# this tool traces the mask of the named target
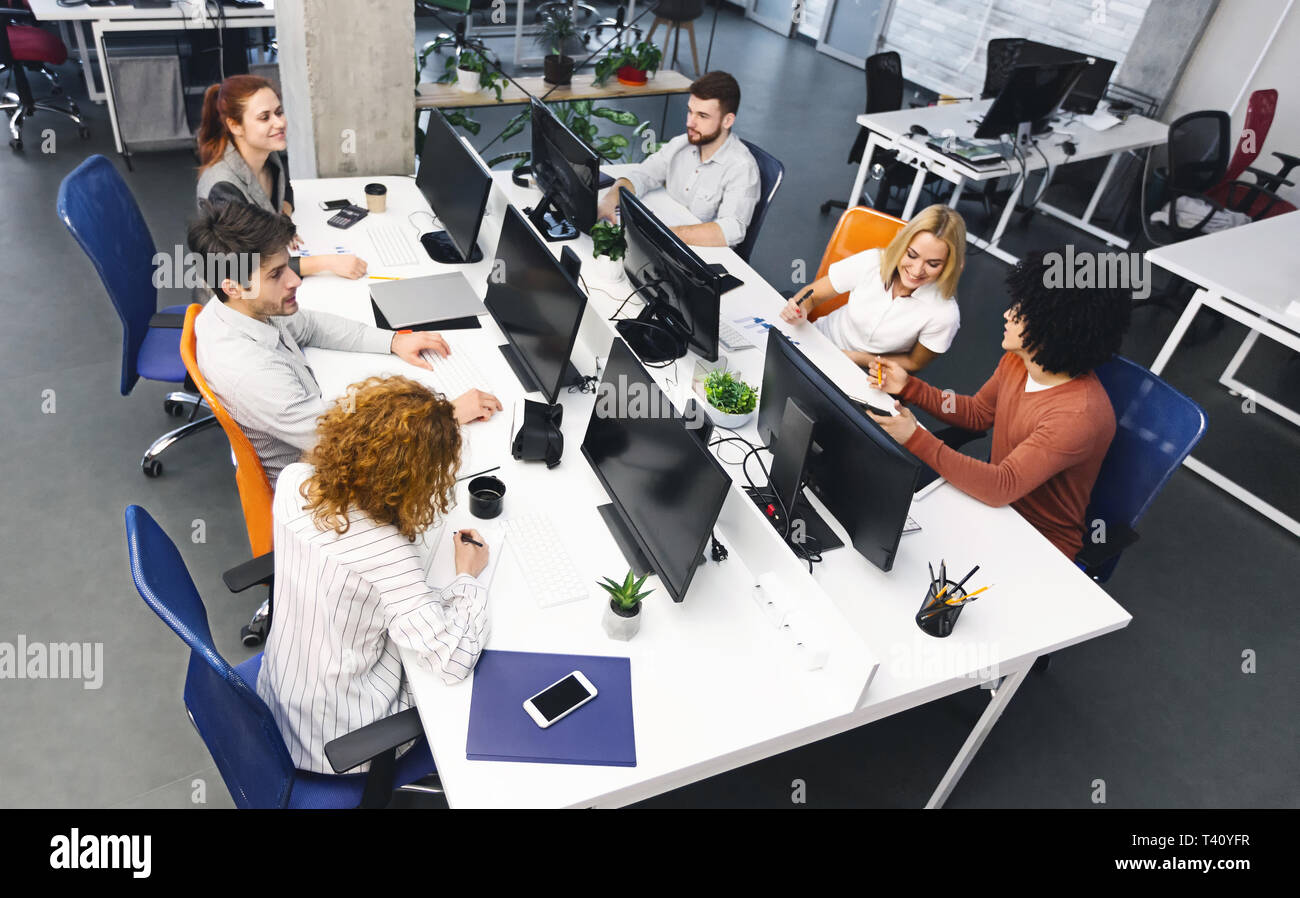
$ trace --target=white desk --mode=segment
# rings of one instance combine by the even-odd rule
[[[87,6],[61,7],[56,0],[28,0],[37,21],[56,21],[71,31],[72,42],[80,59],[89,97],[93,102],[107,102],[117,152],[122,155],[124,148],[118,126],[114,94],[103,37],[106,33],[180,30],[185,31],[208,28],[275,28],[274,0],[263,0],[265,7],[249,9],[224,8],[220,17],[199,0],[176,0],[170,8],[138,9],[132,6]],[[89,22],[102,90],[97,87],[89,60],[90,54],[80,26]]]
[[[905,536],[894,571],[885,575],[849,548],[829,553],[811,577],[737,485],[725,503],[716,531],[732,553],[728,562],[702,564],[683,604],[669,602],[661,587],[646,603],[641,631],[629,644],[608,640],[598,624],[603,602],[594,586],[589,600],[542,611],[529,598],[513,561],[503,558],[492,585],[490,648],[626,656],[632,659],[638,767],[630,768],[468,761],[464,752],[472,684],[448,687],[406,658],[407,670],[452,807],[624,805],[835,734],[982,683],[999,687],[928,803],[941,806],[1037,656],[1125,626],[1131,617],[1012,510],[988,508],[946,485],[912,508],[923,532]],[[509,423],[504,417],[467,427],[466,473],[502,463],[507,510],[544,507],[567,535],[569,555],[590,578],[627,569],[593,507],[607,500],[579,449],[594,397],[562,393],[566,456],[557,469],[515,463],[506,452]],[[758,574],[778,570],[820,620],[831,640],[830,664],[821,671],[800,670],[747,595]],[[937,640],[919,631],[913,619],[929,581],[925,562],[945,557],[952,571],[981,563],[981,582],[997,583],[996,595],[966,610],[952,637]],[[295,182],[300,228],[309,249],[343,247],[368,255],[368,243],[361,235],[327,229],[316,200],[359,193],[367,178]],[[722,297],[724,317],[751,312],[776,321],[783,299],[729,249],[700,249],[705,260],[722,262],[746,284]],[[395,358],[309,350],[308,355],[327,396],[369,373],[418,372]],[[302,305],[372,321],[366,284],[329,277],[308,278],[297,294]],[[494,346],[503,340],[489,318],[481,331],[447,333],[454,350],[470,351],[500,397],[508,403],[520,390]],[[480,240],[486,258],[465,270],[472,283],[484,292],[507,200],[521,207],[538,197],[499,172]],[[574,355],[576,367],[588,374],[613,339],[614,298],[593,289]],[[808,355],[846,381],[851,392],[866,390],[864,374],[809,326],[787,328]],[[386,178],[392,220],[423,204],[409,178]],[[665,391],[679,400],[695,363],[690,355],[671,368],[650,370]],[[762,339],[759,347],[732,356],[747,380],[761,383]],[[646,199],[668,219],[670,201],[661,192]],[[582,259],[590,258],[590,239],[570,243]],[[432,262],[419,265],[420,274],[440,268]],[[752,423],[743,434],[758,441]]]
[[[1295,250],[1300,244],[1300,214],[1290,213],[1147,251],[1147,260],[1200,286],[1182,313],[1150,369],[1155,375],[1162,372],[1199,310],[1205,305],[1247,326],[1250,331],[1218,380],[1232,390],[1250,396],[1256,403],[1300,427],[1300,413],[1240,382],[1235,375],[1261,334],[1300,353],[1300,257]],[[1300,537],[1300,522],[1190,455],[1183,464]]]
[[[856,122],[870,131],[848,203],[851,208],[859,203],[875,147],[898,150],[899,159],[917,168],[902,217],[909,220],[916,207],[927,171],[955,184],[948,205],[955,208],[967,181],[981,182],[1019,174],[1020,167],[1016,158],[994,169],[980,169],[963,164],[930,146],[927,141],[950,128],[958,137],[973,138],[976,127],[974,119],[986,113],[992,99],[860,115]],[[1068,163],[1107,156],[1110,160],[1081,217],[1040,201],[1035,207],[1115,246],[1128,248],[1128,241],[1091,223],[1092,217],[1123,152],[1149,147],[1167,141],[1168,125],[1135,115],[1105,131],[1097,132],[1078,121],[1057,123],[1055,132],[1037,138],[1039,152],[1031,150],[1026,157],[1028,172],[1044,168],[1044,155],[1052,170]],[[998,245],[1025,184],[1019,177],[989,240],[968,234],[968,240],[1011,265],[1019,260]],[[929,136],[909,137],[910,127],[915,124],[925,128]],[[1075,154],[1068,156],[1060,145],[1070,139],[1077,147]]]

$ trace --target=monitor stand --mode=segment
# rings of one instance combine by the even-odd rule
[[[769,521],[792,544],[808,545],[810,551],[819,552],[841,547],[844,545],[802,494],[808,458],[821,451],[812,438],[816,421],[801,409],[793,398],[788,398],[783,411],[778,440],[774,449],[768,486],[764,488],[746,487],[746,493],[764,512]],[[782,508],[787,509],[796,523],[787,530],[788,523],[782,513]]]
[[[479,246],[475,243],[469,259],[465,259],[456,248],[445,230],[422,234],[420,240],[426,252],[431,259],[437,262],[450,265],[475,263],[482,260],[483,254]]]
[[[547,242],[558,242],[576,239],[579,232],[575,225],[568,221],[555,205],[550,194],[545,194],[537,207],[525,210],[528,219]]]
[[[826,522],[803,496],[800,489],[800,497],[796,500],[793,515],[795,522],[802,522],[802,528],[792,526],[785,542],[793,548],[802,529],[803,542],[798,546],[811,552],[820,553],[844,547],[843,543]],[[754,503],[760,507],[771,524],[783,536],[786,532],[786,522],[782,515],[774,493],[765,488],[744,487],[745,491]],[[768,506],[773,506],[772,514],[768,513]]]
[[[652,566],[639,547],[634,537],[612,502],[596,507],[626,560],[637,578],[653,572]]]
[[[513,372],[527,392],[539,392],[545,395],[546,391],[538,384],[535,378],[515,348],[508,344],[502,344],[498,348],[510,366]],[[570,361],[566,363],[559,387],[568,387],[582,384],[584,380],[582,376]]]

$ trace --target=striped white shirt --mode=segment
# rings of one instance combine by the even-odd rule
[[[488,633],[487,589],[477,578],[462,574],[440,590],[426,585],[421,552],[392,525],[379,525],[360,512],[350,512],[347,533],[318,529],[298,489],[314,470],[308,463],[293,463],[284,469],[277,483],[274,504],[275,583],[274,614],[256,689],[270,708],[297,769],[333,774],[324,752],[326,742],[414,705],[398,652],[400,646],[418,652],[421,662],[451,685],[466,678],[478,660]]]

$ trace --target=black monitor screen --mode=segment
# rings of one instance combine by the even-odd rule
[[[678,323],[691,348],[707,360],[716,361],[718,357],[718,326],[720,310],[720,278],[631,192],[620,188],[620,212],[627,249],[624,258],[624,267],[632,283],[640,292],[643,299],[660,303],[671,311],[673,320]]]
[[[587,300],[585,294],[515,207],[508,206],[484,303],[551,404],[556,402]]]
[[[599,174],[599,159],[594,151],[563,125],[543,103],[533,100],[531,106],[531,164],[539,189],[551,199],[567,220],[582,233],[589,233],[596,221]]]
[[[1021,123],[1040,123],[1056,110],[1072,88],[1086,62],[1072,60],[1036,65],[1017,64],[975,132],[976,139],[994,139],[1005,133],[1015,135]]]
[[[467,147],[442,115],[435,110],[430,118],[416,182],[418,187],[442,223],[450,239],[462,258],[469,259],[476,243],[482,218],[492,183],[491,175],[474,152]]]
[[[1066,111],[1089,115],[1096,111],[1098,104],[1105,94],[1112,73],[1116,65],[1115,61],[1101,58],[1092,58],[1091,64],[1087,65],[1070,93],[1061,104]]]
[[[614,340],[581,450],[610,497],[618,514],[675,602],[683,600],[727,494],[731,479],[682,417],[674,409],[623,340]]]
[[[794,399],[800,410],[814,420],[813,447],[809,453],[805,473],[808,486],[847,531],[855,549],[882,570],[890,571],[907,516],[921,463],[854,405],[852,401],[781,333],[773,328],[768,335],[758,419],[759,436],[775,452],[779,452],[780,428],[787,400]]]

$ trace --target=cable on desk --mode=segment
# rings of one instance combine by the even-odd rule
[[[785,505],[781,496],[773,489],[772,494],[786,524],[785,531],[781,534],[783,540],[799,558],[808,564],[809,572],[812,573],[814,564],[822,561],[821,553],[806,548],[803,542],[795,543],[790,542],[790,535],[794,522],[792,515]],[[761,491],[747,470],[748,459],[752,456],[756,457],[770,488],[770,473],[758,453],[768,448],[764,446],[755,446],[742,436],[720,438],[709,445],[713,446],[724,442],[739,441],[751,447],[740,462],[742,473],[751,489],[757,492]],[[808,542],[818,542],[810,537],[805,537]],[[805,486],[801,482],[800,491]]]

